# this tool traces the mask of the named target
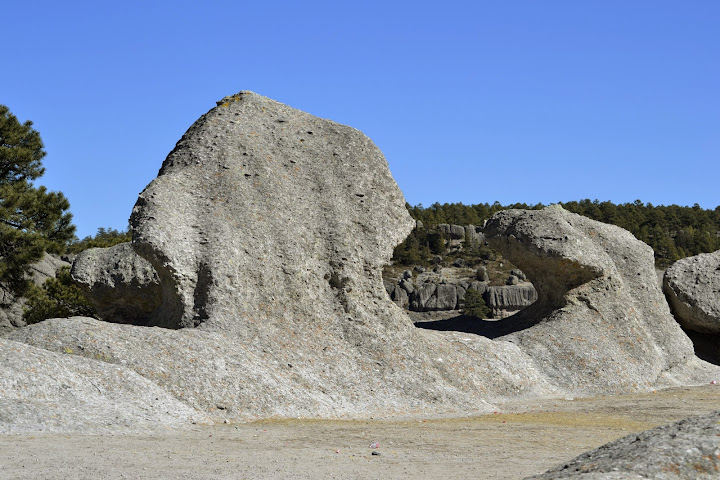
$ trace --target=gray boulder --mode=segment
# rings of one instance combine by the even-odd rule
[[[707,254],[702,254],[677,261],[666,271],[663,280],[663,289],[675,317],[682,326],[687,329],[705,333],[720,333],[720,251]]]
[[[415,311],[428,311],[429,309],[428,304],[430,303],[430,299],[437,295],[436,294],[438,285],[435,283],[428,282],[417,285],[414,291],[410,296],[409,305],[409,309]],[[437,300],[433,303],[437,304]]]
[[[413,293],[415,289],[413,284],[411,280],[405,279],[404,279],[399,282],[399,286],[405,291],[409,294]]]
[[[484,235],[481,228],[473,225],[467,225],[463,228],[465,228],[465,238],[469,239],[473,243],[479,244],[481,245],[485,243]]]
[[[531,283],[500,286],[489,286],[481,292],[486,305],[492,309],[494,314],[497,315],[504,311],[517,311],[528,307],[537,301],[538,297],[537,292]]]
[[[720,449],[717,444],[720,433],[720,411],[711,414],[688,418],[670,425],[658,427],[638,434],[632,434],[581,455],[569,462],[540,475],[528,478],[538,480],[575,479],[660,479],[675,480],[716,479],[720,470]]]
[[[373,143],[358,130],[321,119],[248,91],[223,99],[189,129],[165,161],[157,178],[141,193],[131,217],[134,249],[155,267],[163,287],[163,303],[149,323],[170,328],[201,326],[206,329],[233,332],[249,339],[260,333],[258,327],[287,329],[287,320],[294,318],[317,318],[327,328],[356,328],[369,313],[367,306],[382,298],[381,268],[390,258],[393,248],[412,230],[413,222],[405,210],[403,196],[390,174],[385,158]]]
[[[357,130],[305,114],[253,93],[245,92],[225,99],[192,126],[165,161],[158,176],[141,195],[133,212],[134,249],[153,265],[161,282],[163,303],[147,321],[157,329],[78,318],[49,320],[14,331],[8,339],[67,356],[80,356],[135,372],[207,420],[247,420],[266,417],[362,417],[391,414],[492,411],[494,402],[522,398],[614,392],[690,382],[719,371],[697,360],[658,290],[643,294],[645,263],[652,269],[652,255],[626,232],[555,213],[533,212],[540,224],[518,225],[525,214],[509,212],[494,218],[494,231],[519,251],[517,264],[530,276],[547,273],[538,311],[551,316],[483,323],[476,331],[440,331],[415,328],[403,311],[389,299],[380,271],[413,224],[380,151]],[[21,375],[1,370],[0,404],[19,398],[12,386],[37,377],[43,391],[58,388],[51,377],[27,371]],[[465,286],[449,283],[415,285],[415,291],[452,303]],[[118,397],[124,406],[153,401],[138,394]],[[579,249],[537,248],[549,238]],[[87,368],[77,374],[92,385],[97,369]],[[60,398],[57,404],[86,409],[92,406]],[[588,252],[599,257],[591,261],[572,260]],[[132,379],[129,389],[144,388]]]
[[[565,211],[561,206],[551,206],[539,211],[511,210],[496,213],[486,224],[485,233],[491,245],[522,270],[537,290],[538,301],[509,319],[517,330],[504,337],[520,346],[554,382],[567,388],[578,388],[587,392],[603,390],[612,385],[643,385],[677,381],[705,383],[709,373],[718,369],[694,357],[693,344],[673,319],[655,276],[653,250],[625,230]]]
[[[409,309],[409,296],[407,291],[403,288],[402,284],[390,284],[386,289],[392,301],[401,308]]]
[[[122,243],[109,248],[92,248],[84,251],[76,258],[71,271],[72,278],[81,288],[97,312],[100,319],[111,322],[146,325],[153,316],[153,312],[160,307],[162,300],[162,291],[157,273],[149,262],[135,253],[130,243]]]
[[[465,227],[458,225],[442,224],[438,224],[437,227],[442,233],[444,238],[447,240],[463,240],[465,236]]]
[[[510,271],[510,275],[517,277],[519,281],[524,281],[527,279],[525,275],[521,270],[518,269],[514,269]]]
[[[456,285],[452,284],[439,284],[436,289],[433,296],[425,303],[425,311],[452,310],[457,309],[458,301],[458,290]]]

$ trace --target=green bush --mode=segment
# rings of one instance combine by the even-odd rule
[[[481,293],[473,289],[469,289],[465,292],[463,314],[482,319],[491,318],[492,314],[491,310],[486,304]]]
[[[69,267],[63,267],[58,272],[56,278],[48,278],[42,286],[32,285],[26,295],[27,301],[25,305],[23,317],[28,324],[34,324],[49,318],[65,318],[73,316],[95,317],[95,311],[83,294],[80,288],[73,283]]]

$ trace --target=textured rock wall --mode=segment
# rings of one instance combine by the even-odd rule
[[[623,229],[591,220],[566,211],[559,206],[552,206],[540,211],[510,210],[493,215],[484,231],[491,245],[522,270],[537,289],[538,301],[512,318],[515,332],[503,337],[519,345],[554,383],[569,388],[582,386],[588,391],[606,391],[614,385],[648,385],[670,381],[705,378],[709,365],[698,361],[694,355],[692,343],[674,321],[656,280],[652,249]]]
[[[615,479],[636,480],[651,479],[680,480],[716,479],[720,470],[720,449],[718,445],[720,434],[720,411],[707,415],[691,417],[669,425],[659,427],[637,434],[632,434],[585,453],[567,463],[538,476],[528,477],[534,480],[587,479],[585,480]]]
[[[393,248],[409,233],[413,224],[404,207],[404,199],[389,172],[386,160],[372,142],[357,130],[295,110],[249,91],[224,99],[190,128],[163,164],[159,176],[142,192],[132,215],[135,250],[152,263],[161,278],[164,289],[164,304],[150,323],[171,328],[194,326],[248,334],[257,324],[277,326],[300,317],[322,318],[326,325],[343,328],[367,313],[364,306],[384,298],[379,281],[380,267],[389,260]]]

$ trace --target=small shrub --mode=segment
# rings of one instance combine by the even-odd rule
[[[42,286],[32,285],[26,296],[27,300],[24,310],[23,317],[28,324],[33,324],[51,318],[64,318],[74,316],[80,316],[95,317],[95,311],[78,286],[74,285],[70,273],[69,267],[63,267],[58,272],[56,278],[49,278]]]
[[[469,289],[465,292],[463,313],[466,315],[472,316],[480,319],[491,318],[492,314],[491,309],[486,304],[481,293],[473,289]]]

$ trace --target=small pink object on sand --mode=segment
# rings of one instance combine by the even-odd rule
[[[709,383],[712,385],[718,384],[717,383],[717,381],[715,380],[713,380]]]

